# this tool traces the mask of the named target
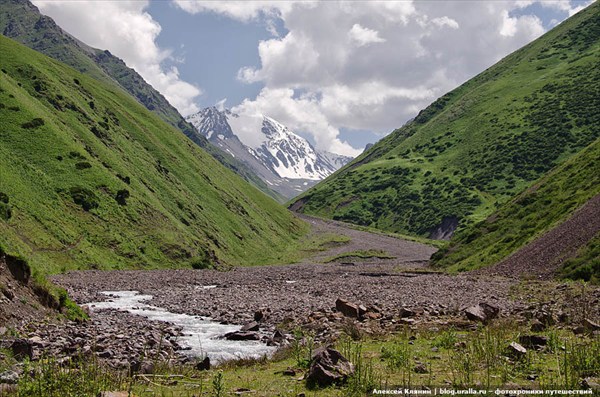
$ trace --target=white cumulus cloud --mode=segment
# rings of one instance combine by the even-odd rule
[[[355,41],[358,46],[362,46],[373,43],[380,43],[385,42],[385,39],[379,37],[379,33],[375,30],[370,29],[364,27],[357,23],[353,25],[348,34],[351,40]]]
[[[165,68],[160,64],[170,56],[170,52],[160,48],[155,41],[161,30],[161,26],[145,11],[149,1],[128,0],[114,1],[105,1],[81,0],[77,1],[63,0],[32,0],[42,13],[51,17],[65,30],[92,47],[107,49],[115,55],[123,59],[128,66],[134,69],[149,83],[166,97],[168,101],[185,116],[200,110],[194,101],[201,93],[201,89],[181,79],[177,67]]]
[[[238,79],[248,83],[261,83],[265,86],[255,98],[247,98],[235,108],[238,113],[265,114],[279,120],[294,130],[312,135],[318,147],[342,154],[356,154],[357,150],[344,141],[341,131],[368,130],[383,135],[398,127],[435,99],[493,64],[503,57],[544,33],[542,20],[527,10],[536,1],[544,7],[559,9],[566,17],[579,8],[568,2],[548,2],[536,0],[462,2],[372,1],[355,2],[351,1],[290,2],[283,1],[221,2],[172,0],[188,12],[212,12],[246,22],[279,17],[287,33],[259,42],[257,48],[260,64],[243,66],[238,73]]]

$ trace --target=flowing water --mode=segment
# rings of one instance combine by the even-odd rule
[[[206,318],[175,313],[144,303],[152,299],[152,295],[140,295],[138,291],[105,291],[100,293],[109,296],[108,300],[101,302],[94,302],[87,304],[90,310],[111,309],[123,310],[133,314],[142,316],[151,320],[167,322],[181,327],[184,335],[178,339],[178,343],[191,349],[182,351],[187,355],[195,357],[210,357],[212,363],[217,363],[221,361],[238,358],[258,358],[272,353],[275,349],[257,341],[231,341],[218,338],[226,333],[240,330],[240,326],[230,325],[224,325]]]

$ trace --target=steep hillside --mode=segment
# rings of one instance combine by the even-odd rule
[[[452,240],[450,246],[437,252],[432,258],[434,264],[456,271],[477,269],[501,262],[493,271],[516,274],[523,272],[531,274],[553,274],[567,259],[572,258],[564,267],[563,275],[591,280],[594,273],[600,281],[600,270],[597,256],[595,271],[589,252],[597,249],[597,241],[600,230],[600,213],[598,204],[600,197],[600,140],[596,140],[593,144],[568,160],[513,199],[502,206],[487,219],[457,234]]]
[[[283,208],[222,166],[181,134],[145,108],[115,84],[102,83],[4,37],[0,37],[0,203],[0,245],[8,253],[24,256],[35,269],[45,272],[62,271],[73,268],[113,268],[136,267],[203,266],[210,264],[259,264],[274,261],[294,246],[295,238],[304,231],[304,226]]]
[[[0,0],[0,31],[3,35],[64,63],[103,82],[116,82],[148,109],[155,113],[165,121],[178,129],[217,159],[221,163],[235,172],[267,194],[282,202],[284,199],[273,191],[245,165],[212,145],[188,123],[169,102],[134,70],[130,68],[119,58],[106,51],[93,48],[83,43],[62,30],[50,17],[41,15],[38,9],[27,0]]]
[[[455,230],[485,219],[498,207],[553,168],[592,143],[600,133],[600,4],[597,2],[451,92],[440,98],[420,113],[414,120],[383,139],[350,164],[298,198],[289,206],[294,210],[375,227],[386,230],[440,238],[449,238]]]

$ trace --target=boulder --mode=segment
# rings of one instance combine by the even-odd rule
[[[336,350],[329,347],[324,347],[317,350],[313,356],[307,378],[308,385],[317,385],[321,387],[325,387],[334,384],[341,384],[345,383],[348,377],[354,373],[354,365],[347,360],[341,353]]]
[[[248,331],[258,331],[259,329],[259,325],[255,320],[244,325],[241,329],[241,331],[245,332]]]
[[[487,323],[498,316],[500,309],[497,307],[484,302],[477,305],[468,308],[464,311],[468,319],[472,321],[478,321],[483,323]]]
[[[335,301],[336,306],[336,310],[348,317],[350,317],[358,319],[360,316],[359,310],[358,306],[346,300],[339,298]]]
[[[260,340],[260,336],[258,333],[250,331],[233,331],[235,332],[231,332],[224,335],[224,338],[228,340],[240,341],[247,340]]]

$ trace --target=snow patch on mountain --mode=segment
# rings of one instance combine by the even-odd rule
[[[220,110],[215,107],[208,107],[195,114],[190,116],[186,119],[197,128],[199,132],[234,156],[242,157],[250,155],[255,160],[272,173],[275,179],[271,178],[263,170],[256,166],[255,161],[247,161],[269,184],[281,183],[276,178],[316,181],[324,179],[351,160],[351,158],[323,151],[315,150],[307,140],[301,137],[282,124],[272,118],[261,115],[238,115],[227,109]],[[294,190],[299,190],[296,183]],[[303,186],[310,185],[303,182]]]

